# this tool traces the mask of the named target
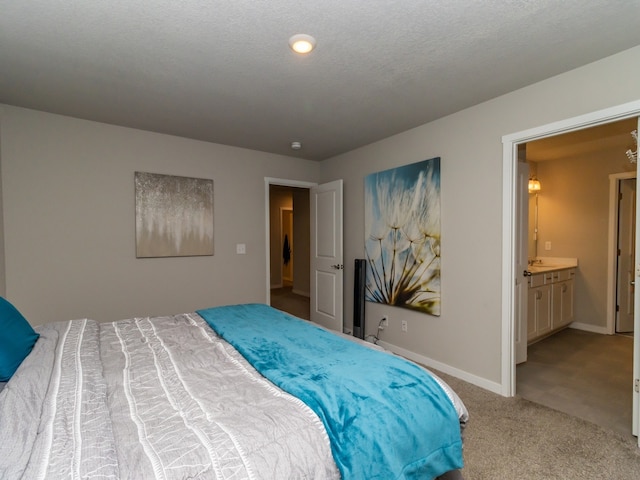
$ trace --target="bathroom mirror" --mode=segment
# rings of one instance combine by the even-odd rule
[[[536,259],[538,255],[538,230],[539,208],[538,202],[541,183],[537,177],[537,163],[529,161],[527,161],[529,175],[528,194],[528,253],[527,255],[529,260]],[[519,155],[526,160],[526,146],[519,151]]]
[[[533,193],[529,193],[528,223],[528,259],[535,259],[538,255],[537,249],[538,219],[538,192]]]

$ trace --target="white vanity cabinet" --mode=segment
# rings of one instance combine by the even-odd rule
[[[552,285],[552,330],[556,330],[570,324],[574,318],[574,284],[575,268],[553,272]]]
[[[527,341],[530,342],[550,332],[551,331],[552,313],[551,293],[552,294],[550,281],[545,284],[545,273],[540,273],[529,276],[528,304],[527,331]]]
[[[575,268],[569,268],[530,274],[529,278],[527,332],[527,339],[529,343],[537,340],[555,331],[565,327],[573,321],[574,301],[574,286]]]

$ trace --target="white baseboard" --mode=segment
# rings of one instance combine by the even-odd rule
[[[607,327],[603,326],[599,326],[576,322],[574,322],[569,325],[569,329],[570,328],[601,334],[609,334]]]
[[[383,341],[377,343],[384,348],[413,361],[455,377],[484,389],[503,396],[501,384],[485,379],[448,365],[416,353]]]
[[[306,297],[310,297],[310,292],[306,291],[301,291],[296,289],[292,289],[292,293],[302,296]]]

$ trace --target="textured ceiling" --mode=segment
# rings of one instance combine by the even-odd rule
[[[113,124],[315,160],[325,159],[433,120],[516,89],[640,44],[640,0],[391,0],[325,0],[307,3],[300,0],[92,0],[0,0],[0,102]],[[288,49],[287,38],[296,33],[309,33],[317,39],[317,49],[307,56],[297,56]],[[303,142],[299,152],[289,149],[293,140]]]

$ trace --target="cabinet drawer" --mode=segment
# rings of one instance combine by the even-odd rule
[[[561,270],[557,272],[554,272],[558,274],[557,279],[555,276],[554,278],[554,282],[559,281],[565,281],[570,279],[573,278],[574,274],[574,269],[564,269],[566,270]]]
[[[533,288],[541,286],[545,284],[545,274],[543,273],[538,273],[540,274],[535,274],[530,276],[529,279],[529,285],[532,289]]]
[[[575,273],[575,269],[571,268],[572,269],[557,270],[546,272],[534,274],[529,277],[529,287],[534,288],[543,285],[547,285],[553,283],[570,280],[574,277]]]

